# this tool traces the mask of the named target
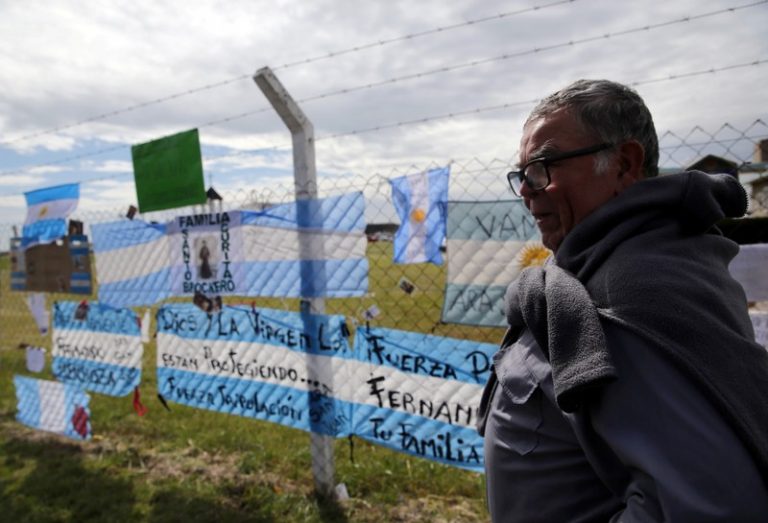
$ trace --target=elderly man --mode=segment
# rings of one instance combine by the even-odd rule
[[[743,290],[726,269],[739,247],[721,235],[715,224],[724,217],[744,215],[747,198],[741,185],[730,176],[690,172],[657,178],[658,144],[652,118],[642,99],[630,88],[613,82],[580,80],[543,100],[524,124],[518,169],[507,174],[512,190],[524,200],[553,256],[543,267],[527,268],[507,291],[506,310],[509,327],[483,395],[478,429],[484,436],[488,504],[493,521],[558,522],[606,521],[641,522],[768,521],[768,353],[755,343]]]

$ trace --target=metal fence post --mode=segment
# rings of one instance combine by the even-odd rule
[[[288,128],[292,136],[295,194],[297,201],[316,199],[318,192],[317,188],[313,125],[274,74],[268,66],[258,70],[254,76],[254,80]],[[311,440],[312,470],[316,490],[323,496],[333,496],[335,467],[334,461],[333,438],[313,431],[310,436]],[[323,242],[311,235],[299,234],[299,248],[301,260],[323,260]],[[330,366],[322,365],[320,359],[308,355],[309,378],[332,386],[333,378]],[[302,313],[321,314],[325,312],[324,298],[304,298],[301,303]],[[302,279],[323,280],[322,276],[314,274],[310,271],[302,271]],[[313,281],[302,281],[302,289],[313,287]],[[300,223],[303,218],[299,216]]]

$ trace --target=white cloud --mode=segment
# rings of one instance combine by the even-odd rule
[[[580,0],[416,38],[287,67],[281,66],[382,40],[546,3],[540,0],[512,6],[502,0],[455,2],[425,0],[414,10],[411,1],[343,2],[336,0],[263,2],[202,0],[194,2],[140,0],[100,2],[30,0],[0,3],[0,31],[5,36],[0,62],[0,148],[18,152],[29,165],[85,154],[81,159],[55,167],[60,182],[97,177],[94,173],[130,173],[130,145],[198,126],[203,146],[217,152],[204,155],[205,169],[218,187],[231,187],[247,192],[279,183],[292,184],[291,136],[250,76],[259,68],[269,64],[296,101],[373,83],[371,87],[299,103],[316,128],[318,170],[323,176],[364,177],[374,172],[384,175],[460,159],[513,159],[529,104],[392,127],[396,124],[503,104],[538,99],[580,77],[603,77],[628,82],[648,80],[754,61],[766,56],[768,11],[761,6],[700,18],[695,15],[734,7],[733,1],[717,0],[711,2],[650,0],[635,8],[612,0]],[[740,129],[765,116],[763,86],[767,64],[720,73],[642,84],[636,87],[652,109],[659,132],[671,129],[684,136],[696,125],[714,134],[726,121]],[[85,184],[81,205],[126,206],[136,195],[128,176],[115,185]],[[24,176],[47,172],[39,169],[13,174],[16,184],[0,176],[0,194],[35,181]],[[189,91],[199,91],[131,111],[122,109]],[[623,34],[627,30],[685,18],[690,21]],[[114,144],[116,153],[89,157],[88,153]],[[332,138],[328,136],[380,126],[386,129]],[[234,80],[216,88],[198,89],[225,80]],[[106,119],[91,118],[104,113],[114,113]],[[741,147],[730,154],[749,155]]]

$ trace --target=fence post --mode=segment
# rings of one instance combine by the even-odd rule
[[[295,194],[297,200],[312,200],[317,198],[317,188],[313,125],[274,74],[268,66],[258,70],[254,76],[254,80],[290,131],[292,136]],[[316,492],[324,496],[333,496],[335,467],[334,460],[333,438],[313,431],[310,433],[311,443],[312,469]],[[324,260],[322,240],[313,236],[299,234],[300,260]],[[308,354],[308,368],[309,378],[332,386],[333,376],[330,367],[325,360]],[[324,298],[302,298],[301,303],[301,313],[321,314],[325,312]],[[324,281],[323,275],[316,275],[309,271],[302,270],[301,289],[311,289],[315,281]],[[313,206],[309,205],[302,211],[302,207],[297,205],[299,224],[308,218]]]

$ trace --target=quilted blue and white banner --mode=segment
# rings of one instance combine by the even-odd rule
[[[729,270],[734,278],[743,286],[748,301],[763,301],[768,300],[768,244],[747,244],[739,246],[739,252],[729,265]]]
[[[768,311],[751,311],[749,313],[755,335],[755,339],[757,343],[768,349]]]
[[[132,220],[122,219],[118,221],[92,224],[91,229],[97,276],[99,284],[99,302],[118,307],[149,304],[163,300],[171,296],[170,276],[170,254],[165,225],[147,223],[137,219]]]
[[[115,308],[98,303],[56,302],[53,307],[52,366],[53,373],[59,381],[81,387],[87,390],[114,396],[126,396],[141,382],[141,367],[143,352],[137,315],[132,310],[125,308]]]
[[[394,263],[403,264],[429,262],[440,265],[443,261],[440,249],[445,238],[446,230],[446,205],[448,198],[448,191],[450,167],[445,167],[391,179],[392,201],[401,222],[394,239]]]
[[[447,245],[448,267],[442,317],[443,322],[487,326],[505,326],[506,322],[503,310],[504,295],[507,287],[525,266],[542,262],[550,252],[539,243],[540,234],[533,219],[520,199],[507,201],[452,201],[448,203]]]
[[[353,374],[361,381],[350,400],[354,402],[353,419],[353,432],[358,436],[401,452],[455,466],[479,471],[483,471],[483,442],[475,427],[482,391],[488,378],[496,345],[382,328],[358,328],[355,339],[355,353],[358,360]]]
[[[221,311],[208,315],[192,304],[174,304],[162,305],[157,314],[157,365],[158,391],[165,399],[194,407],[259,419],[332,436],[348,436],[350,429],[351,405],[337,399],[342,394],[339,389],[350,386],[346,362],[352,357],[342,316],[311,315],[277,310],[226,306]]]
[[[239,211],[180,216],[165,225],[147,224],[136,219],[92,225],[97,270],[100,283],[99,300],[117,306],[144,305],[151,304],[171,296],[190,296],[194,294],[287,297],[348,297],[366,294],[368,286],[368,263],[365,252],[365,202],[361,192],[316,200],[305,200],[272,207],[264,211]]]
[[[25,377],[16,375],[14,379],[17,402],[17,413],[16,420],[32,428],[56,433],[76,439],[82,440],[91,439],[90,411],[88,406],[90,401],[89,396],[78,387],[62,383]]]

